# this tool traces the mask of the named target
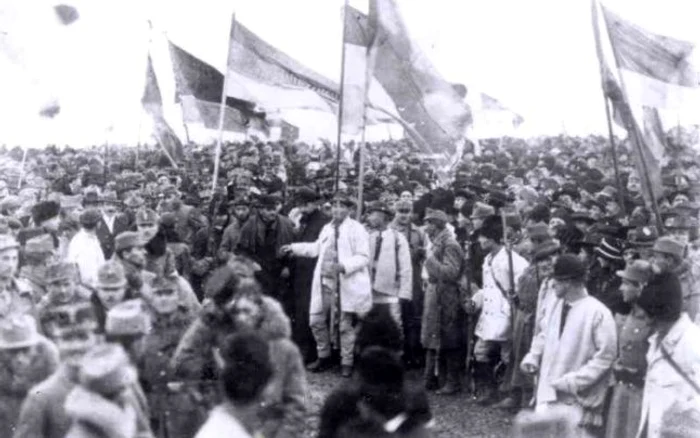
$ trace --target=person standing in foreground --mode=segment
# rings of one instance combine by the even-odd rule
[[[349,217],[350,208],[354,206],[354,202],[347,197],[335,197],[332,213],[334,219],[323,228],[319,237],[315,242],[290,244],[281,248],[283,253],[306,257],[318,257],[312,285],[310,312],[310,326],[317,344],[318,360],[309,365],[308,370],[312,372],[321,372],[331,367],[331,346],[339,333],[341,354],[342,372],[343,377],[351,377],[354,360],[355,328],[359,316],[368,312],[372,306],[371,285],[368,267],[369,263],[369,236],[363,225]]]
[[[682,310],[684,305],[682,285],[673,273],[664,273],[652,277],[637,303],[652,319],[653,334],[649,339],[650,344],[646,358],[648,366],[644,388],[640,426],[637,438],[680,437],[691,438],[700,436],[700,328],[692,322],[687,313]]]
[[[586,270],[582,262],[573,254],[565,254],[558,257],[554,265],[552,277],[554,291],[558,299],[547,309],[540,331],[533,341],[530,351],[522,361],[521,369],[528,374],[538,374],[538,384],[536,390],[536,410],[545,411],[566,405],[578,422],[577,437],[592,437],[603,424],[603,412],[605,396],[610,383],[612,365],[617,354],[617,334],[614,320],[610,311],[599,301],[589,295],[585,287]]]

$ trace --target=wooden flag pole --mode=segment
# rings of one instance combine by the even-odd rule
[[[345,42],[345,25],[343,25],[343,36],[341,40],[342,47],[341,62],[341,73],[340,90],[338,111],[337,134],[336,160],[335,167],[335,192],[338,192],[340,180],[340,166],[342,146],[342,136],[343,114],[344,87],[345,75],[345,61],[346,57]],[[349,1],[345,0],[343,12],[343,23],[345,23],[345,16],[349,5]]]
[[[611,113],[608,100],[603,87],[603,94],[605,106],[611,152],[612,156],[616,181],[618,192],[618,200],[623,216],[627,217],[627,213],[624,198],[624,190],[620,176],[618,161],[617,157],[616,144],[614,138],[612,123]]]
[[[218,130],[218,135],[215,152],[214,161],[214,168],[212,185],[213,192],[216,188],[218,180],[220,164],[220,159],[222,144],[226,105],[228,78],[228,68],[230,60],[230,52],[231,54],[230,43],[231,39],[235,31],[236,22],[235,13],[232,18],[231,27],[229,37],[229,42],[227,58],[226,70],[224,74],[224,78],[220,104],[220,108]]]
[[[20,172],[18,182],[17,191],[21,190],[22,181],[24,176],[25,170],[26,161],[28,152],[27,146],[23,147],[23,153],[21,163]]]

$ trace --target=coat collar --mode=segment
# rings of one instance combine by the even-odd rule
[[[673,350],[687,330],[688,326],[693,324],[686,313],[682,313],[679,319],[670,329],[663,339],[659,340],[658,332],[655,332],[649,339],[650,343],[654,349],[658,348],[659,341],[663,343],[664,347],[668,350]]]

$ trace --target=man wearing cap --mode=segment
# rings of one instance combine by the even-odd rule
[[[11,437],[14,430],[16,428],[22,402],[31,388],[45,379],[55,371],[59,364],[59,357],[57,348],[52,342],[37,332],[36,322],[30,315],[15,315],[0,322],[0,436]]]
[[[100,330],[104,330],[107,312],[112,308],[127,299],[132,298],[127,295],[127,282],[123,267],[120,263],[114,260],[109,260],[101,265],[98,270],[94,293],[91,298],[94,304],[98,321],[100,325]]]
[[[617,275],[622,278],[621,290],[624,300],[632,305],[632,309],[628,315],[615,315],[618,332],[618,357],[613,366],[615,382],[607,415],[606,430],[606,438],[628,437],[634,438],[637,433],[641,416],[641,403],[647,364],[645,358],[649,345],[648,340],[652,329],[650,319],[646,313],[637,303],[643,291],[648,294],[651,290],[646,287],[653,273],[650,263],[644,260],[634,260],[625,267],[624,271],[618,271]]]
[[[369,235],[370,243],[370,272],[372,283],[372,298],[374,306],[386,306],[399,328],[403,328],[400,301],[412,301],[412,283],[413,279],[412,266],[409,245],[404,235],[395,230],[388,227],[393,214],[392,210],[385,204],[380,201],[367,208],[368,221],[372,229]]]
[[[229,204],[229,223],[226,227],[223,232],[219,249],[219,257],[220,261],[226,261],[234,254],[240,237],[240,231],[243,226],[250,217],[250,204],[247,198],[243,196],[238,196]]]
[[[315,342],[309,324],[309,310],[315,266],[317,262],[317,258],[295,258],[291,265],[292,290],[294,291],[294,311],[290,316],[292,320],[292,337],[299,347],[306,363],[314,362],[317,358]],[[324,226],[332,219],[321,210],[321,196],[309,187],[302,187],[297,194],[297,199],[300,204],[299,209],[301,216],[299,220],[299,227],[295,241],[308,243],[317,241]]]
[[[129,231],[137,231],[143,235],[146,240],[155,236],[158,230],[159,217],[156,212],[149,208],[142,208],[135,213],[135,219],[134,219],[136,228]]]
[[[589,278],[587,282],[587,289],[592,296],[598,299],[610,309],[613,314],[625,314],[629,313],[630,309],[629,305],[622,299],[622,295],[619,289],[621,282],[620,277],[616,275],[616,271],[624,269],[625,264],[623,256],[623,249],[622,242],[618,239],[606,236],[601,241],[595,249],[595,260],[590,268]]]
[[[659,438],[664,437],[695,437],[700,429],[700,369],[700,329],[683,310],[684,304],[683,292],[678,279],[672,274],[668,272],[652,276],[636,303],[651,320],[653,334],[649,339],[649,347],[646,356],[647,367],[641,406],[641,417],[637,437]]]
[[[167,412],[171,409],[175,412],[187,412],[189,401],[186,394],[170,394],[168,390],[168,383],[176,380],[172,369],[169,364],[181,338],[187,329],[196,318],[196,313],[183,304],[178,294],[178,285],[170,279],[161,278],[151,285],[153,294],[149,304],[150,328],[142,342],[144,351],[150,353],[143,355],[140,361],[139,376],[148,399],[154,433],[158,436],[163,433],[169,417]]]
[[[368,312],[372,306],[371,283],[368,267],[370,261],[368,233],[362,224],[349,217],[350,209],[356,205],[350,198],[338,195],[334,200],[332,222],[324,226],[319,237],[315,242],[295,243],[281,247],[283,253],[301,257],[318,258],[317,260],[311,292],[310,315],[310,326],[317,344],[318,360],[307,367],[313,373],[327,370],[331,365],[331,344],[341,349],[342,373],[344,377],[351,377],[354,361],[355,327],[360,316]]]
[[[149,289],[148,285],[152,282],[156,275],[146,270],[147,256],[146,258],[145,239],[141,234],[137,232],[126,231],[117,236],[115,240],[115,260],[121,264],[124,270],[128,285],[128,295],[135,298],[148,296]]]
[[[53,241],[49,235],[42,235],[28,240],[24,250],[23,264],[18,275],[19,279],[24,281],[31,288],[34,302],[37,304],[46,293],[45,282],[46,267],[56,261],[56,256]]]
[[[683,311],[687,313],[691,320],[700,323],[700,279],[690,265],[687,259],[686,245],[672,237],[668,236],[664,236],[657,239],[652,250],[653,252],[651,262],[655,273],[660,274],[669,273],[675,275],[678,279],[681,285],[683,300]]]
[[[289,274],[288,259],[279,253],[280,248],[292,242],[295,236],[294,224],[287,218],[277,213],[279,202],[278,197],[271,195],[260,195],[257,202],[257,210],[246,222],[241,229],[240,238],[236,249],[237,253],[249,257],[260,265],[262,269],[258,278],[266,294],[275,297],[283,303],[287,312],[292,313],[290,307],[290,297],[285,295],[289,288],[288,283]]]
[[[208,226],[208,219],[195,207],[185,204],[182,199],[182,195],[178,189],[172,185],[168,185],[162,189],[163,201],[160,206],[160,212],[168,211],[175,214],[177,219],[175,228],[182,241],[186,243],[191,243],[194,235],[200,228]]]
[[[403,320],[405,354],[405,362],[410,366],[418,366],[423,363],[425,356],[420,340],[421,326],[423,311],[424,296],[422,276],[423,264],[429,243],[424,231],[412,223],[413,211],[412,201],[400,200],[394,206],[395,216],[389,227],[403,234],[409,245],[412,267],[412,301],[401,301],[401,312]]]
[[[585,286],[586,268],[574,254],[565,254],[558,257],[553,268],[552,281],[557,300],[547,309],[542,322],[542,329],[534,338],[529,352],[521,363],[521,369],[528,374],[537,374],[539,378],[536,390],[537,410],[543,411],[563,405],[567,406],[577,418],[578,427],[576,436],[585,437],[595,436],[595,432],[603,423],[603,409],[613,363],[617,354],[617,338],[615,322],[609,310],[598,300],[588,295]]]
[[[109,192],[100,197],[99,202],[99,210],[101,214],[100,220],[97,223],[95,232],[102,248],[104,259],[110,259],[115,251],[115,238],[121,233],[129,229],[129,219],[118,210],[120,204],[115,192]]]
[[[80,271],[80,276],[82,283],[88,286],[94,287],[97,281],[97,270],[105,261],[105,257],[99,240],[96,233],[97,226],[101,219],[100,212],[93,209],[87,209],[80,216],[81,229],[72,238],[68,246],[66,261],[77,264]]]
[[[428,276],[428,283],[425,290],[424,310],[422,323],[421,342],[426,351],[426,363],[424,376],[426,387],[430,389],[436,389],[440,380],[437,371],[439,358],[445,358],[446,363],[445,384],[439,391],[440,394],[451,395],[461,391],[460,371],[460,350],[465,344],[464,333],[465,315],[460,305],[460,295],[458,283],[462,272],[464,254],[447,227],[448,217],[444,211],[430,209],[426,215],[426,231],[431,243],[424,266]]]
[[[13,237],[5,235],[0,235],[0,297],[0,315],[4,316],[15,312],[26,313],[34,315],[36,302],[34,299],[33,290],[27,281],[17,278],[19,266],[19,244]]]
[[[474,206],[470,218],[472,226],[472,232],[467,240],[468,244],[468,248],[466,248],[467,257],[468,261],[467,265],[471,276],[472,282],[479,287],[483,284],[482,273],[483,262],[486,256],[486,252],[481,247],[478,240],[478,233],[483,224],[484,219],[495,214],[495,209],[490,205],[478,202]]]

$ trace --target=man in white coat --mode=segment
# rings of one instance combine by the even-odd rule
[[[684,304],[682,284],[674,273],[662,273],[653,277],[644,289],[637,303],[651,318],[654,332],[649,339],[649,349],[646,357],[648,365],[643,396],[640,426],[637,436],[641,438],[681,437],[700,437],[700,328],[692,322],[687,313],[683,311]]]
[[[67,257],[67,262],[78,264],[82,283],[94,288],[97,284],[98,270],[105,262],[104,254],[98,238],[96,234],[97,225],[101,218],[100,212],[94,209],[90,209],[83,212],[80,216],[81,229],[73,237],[69,243]]]
[[[352,373],[356,327],[359,317],[369,311],[372,305],[371,282],[368,268],[370,259],[369,240],[368,233],[362,224],[348,217],[350,210],[355,204],[351,199],[337,196],[334,200],[331,223],[325,225],[316,241],[307,243],[295,243],[283,246],[280,250],[283,254],[305,257],[318,258],[312,283],[310,311],[310,327],[317,344],[318,360],[307,366],[310,372],[319,372],[329,369],[331,365],[331,345],[340,348],[342,371],[343,377],[350,377]]]
[[[538,374],[538,382],[536,390],[536,411],[541,412],[565,407],[578,425],[576,437],[593,437],[603,424],[603,412],[605,396],[610,383],[612,366],[617,354],[617,335],[615,322],[609,309],[595,298],[589,296],[584,285],[587,271],[580,259],[571,253],[558,256],[553,268],[552,281],[557,300],[545,310],[541,330],[534,338],[530,350],[521,363],[521,369],[528,374]]]

